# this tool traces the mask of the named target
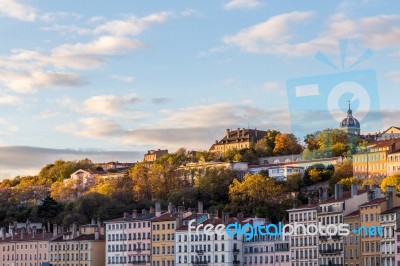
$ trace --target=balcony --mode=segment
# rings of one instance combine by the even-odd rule
[[[204,250],[196,250],[196,253],[199,255],[204,255]]]
[[[328,240],[328,236],[319,236],[319,240],[322,241],[327,241]]]
[[[240,266],[240,261],[238,260],[234,260],[233,262],[233,266]]]
[[[136,261],[135,261],[130,262],[134,265],[146,265],[144,264],[149,263],[149,261],[143,260],[138,260]]]
[[[238,255],[240,251],[239,249],[235,248],[234,247],[233,252],[234,255]]]
[[[337,255],[342,254],[340,253],[344,250],[340,249],[327,249],[325,250],[319,250],[319,253],[322,255]]]
[[[328,213],[341,212],[343,211],[343,207],[341,206],[327,206],[329,207],[321,208],[321,207],[316,211],[321,214]]]
[[[195,266],[208,266],[209,265],[207,261],[195,261],[197,262],[192,262],[192,265]]]

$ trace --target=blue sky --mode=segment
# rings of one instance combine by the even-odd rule
[[[86,155],[96,161],[110,160],[131,161],[141,160],[141,151],[156,148],[167,148],[173,150],[183,146],[189,149],[208,149],[211,143],[222,136],[225,128],[245,128],[274,129],[297,132],[297,124],[307,125],[299,134],[315,131],[328,124],[321,112],[326,111],[326,100],[315,101],[312,111],[292,125],[289,112],[298,106],[289,106],[285,81],[298,77],[318,76],[347,71],[349,66],[369,47],[374,55],[351,70],[373,69],[376,73],[380,107],[371,111],[382,115],[382,121],[364,123],[364,132],[381,130],[391,125],[400,125],[398,101],[400,80],[400,5],[395,1],[268,1],[264,0],[154,1],[145,4],[141,1],[78,1],[0,0],[0,111],[0,177],[34,173],[45,163],[60,159],[78,159]],[[313,58],[319,50],[340,66],[339,39],[348,39],[345,69],[333,69]],[[343,117],[348,96],[341,98],[335,118]],[[332,119],[327,126],[337,127],[338,122]],[[354,97],[355,117],[359,102]]]

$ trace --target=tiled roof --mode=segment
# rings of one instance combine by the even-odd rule
[[[393,213],[400,209],[400,206],[399,206],[392,208],[381,213],[382,214],[386,214]]]
[[[159,222],[170,221],[174,221],[178,218],[179,214],[180,213],[165,213],[160,216],[153,219],[152,222]]]
[[[37,230],[35,237],[32,237],[32,234],[27,234],[25,231],[23,239],[21,239],[21,229],[17,229],[14,236],[14,239],[11,238],[11,234],[10,236],[7,231],[7,237],[6,236],[4,240],[1,237],[0,239],[0,243],[11,242],[18,242],[37,241],[48,241],[53,238],[53,234],[51,233],[45,232],[44,235],[42,230]]]
[[[377,198],[372,200],[360,205],[360,207],[364,207],[374,205],[376,205],[386,201],[386,198],[384,197],[380,198]]]
[[[344,217],[345,218],[355,217],[360,215],[360,211],[358,210],[356,211],[355,211],[349,214]]]
[[[72,239],[64,239],[64,237],[63,236],[67,234],[62,234],[64,235],[61,235],[56,238],[51,240],[50,242],[60,242],[77,241],[95,241],[95,234],[82,234]],[[97,241],[103,241],[105,240],[105,236],[103,235],[99,235],[99,240]],[[72,233],[66,233],[69,235]]]

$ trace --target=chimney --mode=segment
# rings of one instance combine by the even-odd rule
[[[77,225],[78,224],[74,223],[72,225],[72,239],[75,239],[77,236]]]
[[[197,212],[195,211],[193,211],[192,214],[193,219],[195,220],[195,224],[193,225],[197,225]]]
[[[91,225],[96,225],[96,223],[95,219],[92,219],[91,221]]]
[[[3,226],[0,230],[0,236],[2,240],[5,240],[6,236],[5,228]]]
[[[382,198],[383,196],[381,189],[382,188],[376,187],[374,190],[375,198]]]
[[[156,217],[160,217],[161,215],[161,206],[160,202],[156,202],[155,205],[155,213]]]
[[[95,240],[99,240],[99,229],[97,226],[95,229]]]
[[[215,215],[213,214],[210,215],[211,224],[214,225],[215,225]]]
[[[351,186],[351,197],[354,197],[358,195],[358,187],[356,183],[352,183]]]
[[[189,207],[188,210],[188,212],[192,213],[190,212],[192,212],[192,208]]]
[[[25,233],[25,229],[23,226],[20,230],[21,238],[22,241],[24,238]]]
[[[240,138],[241,136],[240,132],[241,134],[241,131],[239,127],[237,130],[237,137]]]
[[[138,211],[137,210],[133,210],[132,214],[132,218],[136,219],[138,216]]]
[[[203,202],[199,201],[198,202],[198,213],[202,214],[203,212]]]
[[[56,237],[58,234],[58,228],[57,224],[53,224],[53,237]]]
[[[144,207],[142,210],[142,215],[147,214],[147,211]]]
[[[155,208],[152,206],[150,206],[149,213],[151,214],[155,214]]]
[[[338,200],[343,198],[343,185],[339,184],[335,184],[335,200]]]
[[[311,197],[308,197],[308,206],[311,206],[312,202]]]
[[[51,225],[50,227],[50,222],[48,219],[47,224],[47,232],[50,233],[51,228],[50,230]]]
[[[215,209],[214,212],[214,217],[217,218],[219,217],[219,213],[218,209]]]
[[[173,211],[173,207],[171,202],[169,202],[168,207],[168,213],[172,213]]]
[[[226,129],[226,138],[229,138],[230,136],[230,129]]]
[[[229,221],[229,213],[225,213],[224,216],[224,224],[227,224]]]
[[[226,219],[225,221],[226,217],[225,213],[226,212],[222,211],[222,216],[221,214],[222,218],[221,216],[222,220],[222,223],[225,224],[226,223]]]
[[[38,227],[34,226],[32,228],[32,238],[33,240],[36,236],[37,232],[37,228]]]
[[[243,128],[242,131],[242,136],[244,139],[245,135],[245,128]]]
[[[124,220],[128,220],[129,218],[129,216],[127,212],[124,212],[123,214],[123,218]],[[92,224],[93,224],[93,223],[92,222]]]
[[[389,210],[393,208],[393,187],[391,186],[387,186],[386,189],[386,195],[387,205],[387,209]]]
[[[320,203],[327,200],[328,198],[328,192],[327,187],[323,187],[319,189],[319,201]]]

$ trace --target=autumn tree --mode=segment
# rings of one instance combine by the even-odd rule
[[[353,166],[352,161],[348,159],[349,160],[345,159],[341,164],[337,164],[335,167],[334,173],[332,176],[332,180],[331,178],[330,183],[332,186],[337,183],[341,180],[345,178],[349,178],[353,177]]]
[[[342,184],[344,188],[344,190],[348,190],[347,191],[351,190],[351,185],[353,184],[357,184],[359,187],[362,183],[363,182],[359,179],[355,177],[349,177],[347,178],[343,178],[339,181],[336,183],[341,184]]]
[[[135,200],[139,201],[144,200],[150,200],[152,197],[152,186],[149,173],[149,168],[143,163],[137,163],[134,167],[129,170],[128,174],[131,179],[132,179],[133,185],[133,189],[135,197]]]
[[[276,155],[284,155],[299,154],[301,153],[303,148],[302,148],[294,134],[285,134],[281,133],[276,136],[275,142],[275,146],[273,150],[273,154]]]
[[[244,212],[248,215],[255,214],[257,207],[266,205],[267,204],[279,204],[282,200],[284,198],[283,193],[284,190],[282,185],[277,184],[273,179],[259,174],[247,174],[242,181],[235,179],[229,188],[229,196],[231,203],[231,205],[236,207],[236,209]]]
[[[387,192],[386,191],[387,186],[391,186],[395,187],[397,191],[400,191],[400,175],[394,175],[384,178],[380,186],[383,192]]]

